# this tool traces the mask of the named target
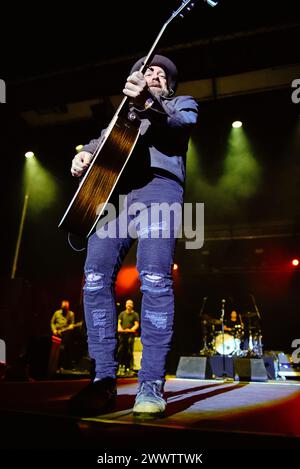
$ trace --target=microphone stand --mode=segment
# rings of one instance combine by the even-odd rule
[[[251,299],[252,299],[255,310],[258,317],[261,322],[261,316],[258,308],[253,294],[250,294]]]
[[[259,320],[259,323],[260,327],[258,333],[258,350],[257,350],[259,357],[262,357],[263,355],[262,336],[261,323],[261,315],[258,308],[253,294],[250,294],[255,310],[257,316]]]
[[[222,339],[223,357],[223,370],[222,377],[225,378],[227,377],[226,369],[225,354],[225,349],[224,330],[224,323],[225,305],[225,299],[222,299],[221,306],[221,319],[220,317],[221,323]]]
[[[207,320],[206,322],[206,326],[205,324],[204,329],[205,333],[203,335],[203,349],[199,352],[201,353],[202,351],[205,355],[208,353],[207,340]],[[206,301],[207,301],[207,297],[203,297],[202,303],[199,315],[200,321],[201,323],[201,317],[203,313]],[[201,328],[202,330],[202,327]]]

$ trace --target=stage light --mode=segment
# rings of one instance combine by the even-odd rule
[[[298,267],[299,265],[299,261],[300,263],[299,259],[295,258],[291,261],[291,263],[294,267]]]
[[[174,263],[173,266],[173,270],[175,270],[173,271],[178,270],[178,264]]]
[[[81,144],[79,145],[77,145],[76,148],[75,148],[78,153],[83,149],[83,145]]]
[[[29,216],[34,218],[44,211],[49,207],[53,205],[58,194],[57,192],[58,188],[56,181],[51,173],[43,167],[37,156],[32,151],[26,153],[26,158],[24,162],[23,183],[23,187],[24,193],[30,195],[30,209]]]
[[[126,292],[134,290],[135,289],[138,281],[139,275],[137,270],[135,266],[125,266],[120,269],[120,270],[118,274],[116,283],[117,293],[119,295],[121,295]]]
[[[232,123],[232,127],[235,128],[239,128],[243,126],[241,125],[243,125],[241,121],[235,121]]]

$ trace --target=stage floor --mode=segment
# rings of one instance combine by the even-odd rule
[[[168,377],[165,388],[168,404],[166,415],[163,419],[141,421],[132,417],[132,408],[137,388],[137,380],[133,378],[118,380],[118,395],[116,412],[89,418],[76,418],[67,414],[67,401],[71,395],[87,384],[88,380],[48,381],[30,382],[0,382],[0,408],[1,426],[4,431],[0,445],[5,448],[99,448],[99,442],[107,448],[135,448],[139,445],[164,448],[182,445],[193,447],[200,442],[206,447],[219,449],[231,447],[244,448],[300,448],[300,383],[296,381],[242,382],[218,380],[180,379],[173,377]]]

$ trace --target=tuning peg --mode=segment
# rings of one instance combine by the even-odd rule
[[[195,5],[195,3],[191,3],[190,5],[186,7],[186,10],[190,12]],[[180,18],[184,18],[184,13],[180,13],[179,16]],[[188,0],[187,0],[183,3],[187,3]]]
[[[206,1],[208,4],[209,5],[212,7],[214,7],[218,5],[219,1],[220,0],[215,1],[217,0],[206,0]]]

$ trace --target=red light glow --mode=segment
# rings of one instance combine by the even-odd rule
[[[116,287],[117,294],[122,294],[136,288],[139,275],[137,270],[135,266],[133,267],[122,267],[118,274],[117,278]]]

